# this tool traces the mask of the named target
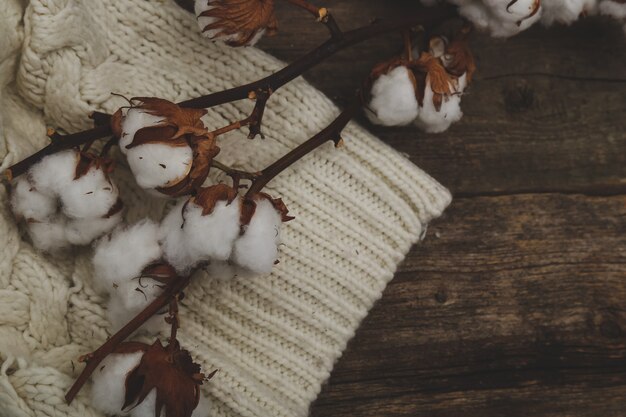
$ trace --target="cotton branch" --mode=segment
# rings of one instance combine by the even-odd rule
[[[259,91],[270,94],[339,51],[369,39],[388,33],[419,25],[426,26],[435,26],[443,21],[456,15],[456,8],[451,6],[440,6],[425,9],[418,15],[397,20],[380,22],[343,33],[340,38],[334,37],[282,69],[266,77],[251,83],[178,103],[183,107],[200,108],[207,108],[248,98],[257,96]],[[9,179],[19,176],[44,157],[51,154],[78,146],[90,141],[112,135],[111,127],[107,124],[88,130],[63,136],[52,137],[52,143],[34,154],[7,169],[6,174]],[[243,120],[242,125],[251,124],[251,135],[260,133],[260,128],[263,112],[267,98],[262,98],[253,111],[257,113],[256,120]],[[100,113],[99,121],[104,120]]]
[[[104,358],[115,350],[115,348],[137,330],[144,323],[160,310],[171,303],[189,283],[191,278],[191,274],[185,277],[179,277],[166,286],[163,292],[155,299],[143,310],[95,351],[89,354],[83,356],[86,366],[66,394],[65,398],[67,403],[71,403],[82,387]]]

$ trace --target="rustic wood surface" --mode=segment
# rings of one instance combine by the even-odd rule
[[[442,135],[426,135],[413,128],[381,128],[372,126],[361,116],[358,120],[450,188],[456,198],[444,216],[431,225],[425,242],[414,248],[340,360],[311,411],[312,416],[595,416],[626,416],[626,44],[621,27],[601,18],[591,18],[572,26],[547,29],[537,27],[505,42],[478,35],[473,43],[479,66],[477,79],[463,101],[464,119]],[[347,50],[305,77],[341,105],[373,65],[399,47],[398,37],[390,36]],[[279,13],[282,33],[262,42],[260,47],[285,60],[293,60],[325,39],[326,33],[305,12],[280,4]],[[346,28],[362,25],[372,18],[414,11],[417,0],[337,0],[317,3],[329,7],[341,25]]]

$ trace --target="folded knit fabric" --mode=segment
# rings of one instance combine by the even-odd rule
[[[362,318],[376,301],[411,245],[419,239],[431,219],[439,215],[450,201],[450,194],[427,174],[353,123],[344,131],[345,147],[336,150],[330,143],[304,159],[270,183],[269,193],[283,198],[297,219],[285,225],[280,261],[270,276],[222,283],[198,273],[182,302],[180,340],[205,370],[220,369],[215,378],[201,387],[211,401],[212,416],[304,416]],[[25,8],[22,0],[0,0],[0,70],[1,104],[0,169],[4,169],[46,144],[45,124],[73,131],[89,128],[88,112],[95,110],[111,112],[125,103],[110,92],[133,96],[157,96],[177,101],[252,81],[279,69],[283,64],[255,48],[232,49],[208,42],[200,35],[193,17],[168,1],[122,0],[32,0]],[[108,337],[110,326],[104,315],[105,300],[93,290],[89,247],[58,257],[39,254],[22,236],[8,208],[7,192],[0,186],[0,416],[99,416],[88,403],[89,384],[70,406],[62,398],[81,368],[75,358],[98,347]],[[265,140],[248,141],[242,133],[232,133],[223,140],[220,160],[241,169],[260,169],[321,129],[338,114],[336,106],[300,78],[272,95],[264,119]],[[167,202],[151,198],[136,187],[128,169],[121,161],[115,175],[127,207],[126,220],[132,222],[147,216],[157,219],[163,217]],[[211,109],[204,122],[209,128],[222,126],[249,113],[253,103],[244,101]]]

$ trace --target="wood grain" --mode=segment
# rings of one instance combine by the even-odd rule
[[[478,35],[473,42],[479,68],[477,79],[463,101],[464,118],[443,135],[424,134],[412,127],[388,129],[372,126],[360,115],[359,121],[450,188],[457,197],[444,216],[431,226],[425,241],[414,248],[340,360],[311,411],[311,416],[432,416],[626,416],[626,117],[626,43],[620,26],[601,18],[590,18],[570,27],[534,28],[505,42]],[[342,53],[305,76],[341,106],[374,63],[386,58],[401,46],[397,36],[388,36]],[[282,34],[262,41],[261,48],[285,60],[293,60],[322,41],[327,35],[305,12],[278,4]],[[330,8],[342,27],[353,28],[373,18],[418,11],[417,0],[346,0],[316,2]]]

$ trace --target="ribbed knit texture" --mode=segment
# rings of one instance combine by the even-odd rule
[[[440,214],[450,200],[449,192],[410,162],[353,123],[344,131],[345,147],[336,150],[330,143],[308,156],[270,183],[269,193],[283,197],[296,219],[285,225],[279,263],[270,276],[222,283],[198,273],[182,302],[180,341],[207,370],[220,369],[214,379],[202,387],[211,400],[212,416],[304,416],[356,328],[381,293],[411,245],[420,238],[428,221]],[[45,124],[73,131],[89,128],[87,113],[93,110],[112,112],[125,101],[110,92],[133,96],[157,96],[177,101],[253,81],[278,69],[283,64],[255,48],[233,49],[210,43],[200,36],[194,18],[169,1],[123,0],[32,0],[25,11],[20,0],[0,0],[0,107],[1,113],[0,166],[2,170],[46,144]],[[55,257],[37,253],[21,233],[8,208],[6,190],[0,190],[0,416],[97,416],[88,401],[89,384],[69,407],[62,397],[82,367],[76,357],[98,347],[110,333],[104,312],[105,301],[92,290],[90,248],[77,249],[71,254]],[[232,133],[222,140],[221,161],[242,169],[260,169],[321,129],[339,113],[336,106],[300,78],[272,95],[264,119],[265,140],[248,141],[242,133]],[[121,161],[114,175],[128,209],[126,219],[131,222],[146,216],[162,218],[167,202],[149,197],[135,185],[125,164]],[[244,101],[212,109],[204,120],[209,128],[218,128],[249,113],[254,103]]]

